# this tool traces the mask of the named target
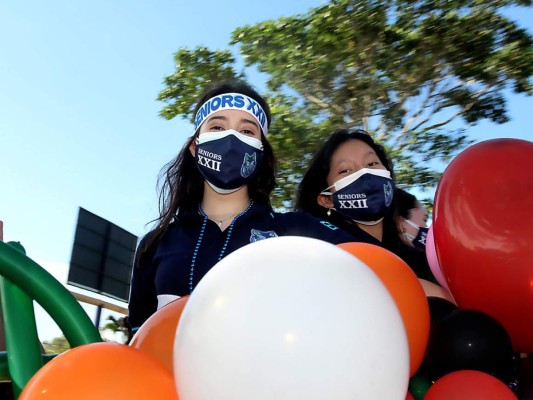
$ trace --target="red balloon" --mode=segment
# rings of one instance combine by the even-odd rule
[[[457,156],[446,169],[436,190],[434,213],[434,235],[437,254],[442,270],[451,292],[460,308],[476,309],[489,314],[501,323],[510,335],[516,351],[533,353],[533,258],[533,214],[530,209],[533,204],[533,142],[516,139],[493,139],[473,145]]]
[[[504,383],[490,375],[479,371],[467,370],[463,370],[450,373],[437,380],[429,389],[425,395],[424,400],[518,400],[514,394]]]
[[[136,333],[130,342],[130,346],[150,355],[166,367],[169,372],[173,373],[173,353],[175,336],[181,315],[190,295],[188,295],[171,302],[160,309],[146,320]]]

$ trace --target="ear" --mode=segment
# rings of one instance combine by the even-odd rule
[[[192,139],[189,145],[189,150],[194,158],[195,157],[196,139],[194,138]]]
[[[319,194],[317,197],[317,204],[321,206],[328,209],[333,208],[333,202],[331,196],[323,195]]]

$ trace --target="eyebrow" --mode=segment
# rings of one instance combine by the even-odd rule
[[[227,117],[223,116],[224,115],[221,115],[217,116],[213,116],[209,118],[208,118],[206,122],[210,122],[213,120],[220,120],[227,121]],[[241,122],[249,123],[253,125],[258,129],[261,129],[257,122],[256,121],[245,118],[243,118],[242,117]]]
[[[249,123],[255,126],[256,128],[261,129],[258,123],[255,121],[244,118],[243,119],[242,117],[241,122],[244,122]]]
[[[376,152],[373,150],[371,150],[363,154],[363,157],[374,156],[378,157]],[[351,159],[344,158],[339,160],[338,161],[335,165],[339,164],[343,162],[351,162]],[[380,161],[381,163],[381,160]]]
[[[224,120],[224,121],[228,119],[224,116],[210,116],[212,117],[208,118],[206,122],[209,122],[213,120]]]

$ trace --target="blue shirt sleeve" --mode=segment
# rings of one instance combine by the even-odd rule
[[[141,250],[145,247],[149,234],[143,238],[138,246],[133,267],[130,295],[128,310],[128,321],[131,327],[133,334],[157,309],[157,297],[155,283],[155,279],[156,267],[153,261],[154,251],[142,254]]]

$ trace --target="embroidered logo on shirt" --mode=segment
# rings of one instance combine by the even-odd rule
[[[250,243],[253,243],[262,240],[275,237],[279,237],[278,236],[274,231],[263,231],[255,229],[251,229]]]
[[[334,225],[327,221],[323,220],[321,220],[320,223],[330,229],[334,231],[340,228]]]

